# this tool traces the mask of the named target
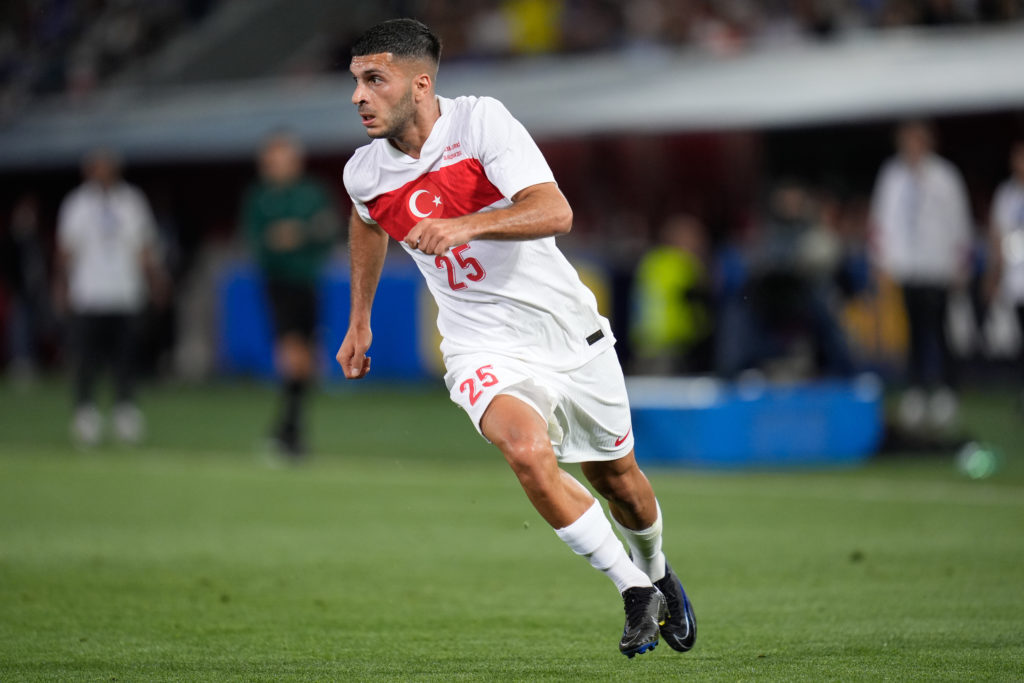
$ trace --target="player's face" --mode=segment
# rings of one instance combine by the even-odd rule
[[[353,57],[350,68],[356,84],[351,101],[356,105],[364,127],[371,138],[396,138],[413,125],[416,110],[413,94],[412,78],[391,53],[377,54]]]

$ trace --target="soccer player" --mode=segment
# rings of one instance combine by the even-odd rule
[[[279,452],[291,460],[304,455],[306,447],[303,425],[304,398],[315,371],[314,336],[317,320],[317,302],[316,289],[336,238],[338,219],[328,192],[317,182],[305,175],[302,149],[299,143],[283,132],[276,132],[266,139],[260,152],[259,162],[261,181],[250,189],[245,199],[244,214],[245,232],[264,276],[274,324],[276,365],[282,378],[280,415],[272,432],[272,437]]]
[[[372,142],[357,150],[344,169],[344,182],[354,204],[350,229],[352,300],[350,325],[336,357],[349,379],[360,379],[370,371],[371,309],[390,235],[414,259],[437,302],[447,383],[452,400],[464,409],[481,435],[500,449],[535,508],[568,546],[613,580],[624,601],[626,621],[619,648],[628,657],[653,649],[661,636],[677,651],[693,648],[697,627],[688,598],[662,551],[662,517],[652,487],[635,462],[627,396],[608,321],[598,314],[595,299],[555,245],[555,236],[569,231],[573,215],[540,151],[525,129],[497,100],[484,97],[441,98],[434,93],[441,45],[429,27],[411,19],[396,19],[372,27],[353,44],[351,67],[355,85],[352,101]],[[583,486],[557,464],[578,461],[586,478],[608,501],[614,522],[631,547],[630,559],[599,504]]]

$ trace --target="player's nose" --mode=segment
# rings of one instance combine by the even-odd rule
[[[363,89],[363,86],[360,84],[355,87],[351,100],[353,104],[358,105],[366,101],[365,100]]]

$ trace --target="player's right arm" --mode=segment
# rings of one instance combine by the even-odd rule
[[[336,358],[348,379],[360,379],[368,373],[370,368],[370,358],[366,355],[372,340],[370,320],[373,301],[380,277],[387,250],[388,236],[379,226],[365,222],[353,207],[349,232],[351,271],[351,307],[349,327]]]

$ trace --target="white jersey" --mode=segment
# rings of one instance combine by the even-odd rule
[[[872,220],[877,230],[876,243],[880,264],[893,278],[902,283],[941,285],[950,285],[965,273],[972,231],[968,197],[962,178],[954,165],[935,155],[929,155],[916,170],[898,157],[889,160],[881,169],[872,200]]]
[[[1001,241],[1004,271],[1002,285],[1004,293],[1016,304],[1024,303],[1024,183],[1011,179],[1001,184],[995,194],[992,211],[992,227]]]
[[[142,260],[142,251],[155,243],[155,223],[149,206],[142,192],[124,182],[105,190],[94,183],[88,182],[74,190],[62,203],[59,215],[57,240],[59,246],[69,257],[68,273],[69,301],[72,310],[79,313],[134,313],[142,309],[147,299]]]
[[[511,206],[511,197],[529,186],[554,181],[553,174],[530,135],[499,101],[486,97],[438,98],[441,113],[422,149],[419,160],[406,155],[381,138],[357,150],[344,168],[344,184],[362,220],[380,226],[413,257],[439,307],[437,323],[443,339],[441,348],[447,366],[454,355],[489,351],[559,369],[578,368],[615,343],[607,320],[598,314],[595,299],[557,247],[554,237],[521,241],[475,240],[435,257],[410,248],[402,240],[415,225],[426,217],[449,218]]]

